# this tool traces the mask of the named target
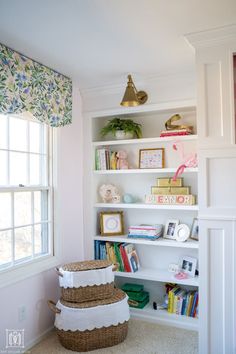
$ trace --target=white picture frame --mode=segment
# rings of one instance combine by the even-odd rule
[[[181,271],[186,274],[190,276],[191,277],[195,277],[195,275],[197,267],[197,259],[193,257],[185,256],[183,256],[180,260],[179,266],[180,270]]]
[[[198,219],[196,218],[194,218],[193,221],[190,234],[190,238],[195,240],[198,241],[199,239],[199,230]]]
[[[175,232],[176,228],[179,223],[179,220],[175,219],[170,219],[168,220],[167,220],[164,231],[164,233],[163,237],[167,239],[170,239],[175,240]]]

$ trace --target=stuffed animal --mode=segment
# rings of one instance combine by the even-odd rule
[[[117,187],[111,184],[103,184],[99,189],[99,193],[101,197],[103,202],[106,203],[120,203],[121,199],[121,197],[118,191]]]
[[[120,151],[118,151],[116,156],[117,158],[117,169],[127,169],[129,168],[128,163],[127,155],[126,151],[122,150]]]

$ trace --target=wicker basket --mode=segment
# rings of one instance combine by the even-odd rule
[[[118,344],[122,342],[126,338],[128,329],[128,322],[129,316],[121,323],[115,325],[105,326],[97,328],[90,330],[87,329],[82,331],[80,330],[68,330],[60,329],[56,327],[56,320],[55,325],[58,337],[60,342],[65,348],[76,351],[83,352],[113,346]],[[126,298],[126,302],[127,301],[127,297],[125,293],[119,289],[115,289],[114,295],[111,298],[97,301],[92,301],[84,303],[73,303],[60,300],[60,303],[64,306],[71,308],[78,309],[89,309],[104,306],[117,303],[116,304],[120,302]],[[48,300],[48,304],[51,309],[57,316],[61,315],[63,310],[59,309],[54,302]],[[78,325],[79,327],[80,318],[78,318]],[[127,302],[127,312],[129,311]],[[101,315],[99,319],[101,322]],[[124,307],[124,301],[123,304]],[[96,323],[96,317],[95,320]]]
[[[86,276],[88,280],[88,282],[91,277],[91,272],[98,270],[102,273],[108,273],[109,282],[97,284],[93,285],[81,286],[80,282],[77,282],[77,285],[72,287],[66,283],[66,282],[63,278],[63,286],[62,283],[62,279],[60,279],[61,293],[62,299],[66,301],[73,302],[84,302],[94,300],[100,300],[107,298],[112,297],[114,290],[114,277],[112,273],[117,268],[115,267],[112,268],[112,263],[106,260],[97,260],[93,261],[76,262],[68,264],[56,269],[57,273],[61,278],[65,277],[66,273],[70,272],[70,278],[75,276],[81,275],[76,272],[86,272]],[[106,279],[106,276],[103,277]]]

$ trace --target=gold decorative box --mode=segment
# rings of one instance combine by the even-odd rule
[[[165,178],[158,178],[157,181],[157,186],[160,187],[182,187],[183,185],[183,178],[177,178],[176,181],[173,181],[171,177],[169,178],[163,177]]]
[[[162,187],[152,186],[151,189],[151,194],[157,195],[155,194],[164,195],[189,195],[190,193],[190,187]]]

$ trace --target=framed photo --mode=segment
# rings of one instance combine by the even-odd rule
[[[197,259],[192,257],[187,256],[183,256],[180,261],[180,271],[181,271],[187,274],[192,277],[195,277],[195,274],[197,266]]]
[[[154,148],[150,149],[140,149],[139,152],[139,168],[142,169],[147,169],[164,168],[164,148]]]
[[[173,219],[175,220],[169,220],[167,221],[165,226],[164,235],[163,237],[169,239],[173,239],[174,241],[175,237],[175,232],[176,228],[179,223],[179,220]]]
[[[191,238],[198,241],[199,239],[199,229],[198,220],[199,219],[195,218],[194,217],[191,230],[190,237]]]
[[[100,215],[100,226],[101,234],[102,236],[106,236],[123,235],[124,233],[124,224],[123,211],[116,211],[114,212],[101,212]]]

